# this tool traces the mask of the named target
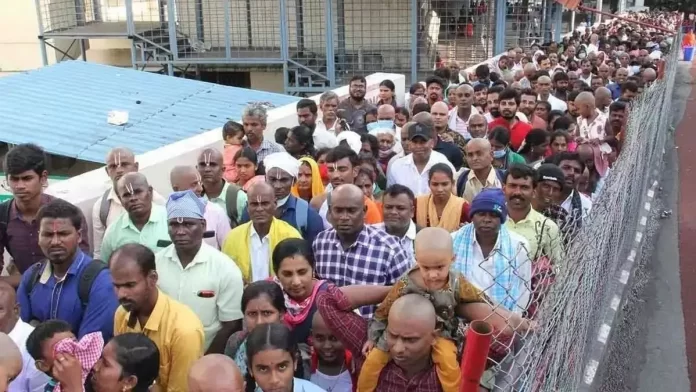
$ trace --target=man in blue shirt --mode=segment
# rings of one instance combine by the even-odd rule
[[[33,325],[51,319],[60,319],[70,324],[75,335],[79,338],[89,333],[101,331],[105,342],[112,338],[114,314],[118,304],[113,288],[111,277],[105,263],[92,259],[78,247],[81,239],[80,231],[82,222],[80,210],[75,206],[61,199],[55,199],[41,208],[37,216],[39,224],[38,244],[47,259],[32,266],[23,274],[17,294],[22,320]]]
[[[304,239],[312,243],[319,232],[324,230],[323,219],[314,209],[310,208],[309,203],[292,195],[291,189],[298,176],[300,162],[285,151],[268,155],[264,160],[264,166],[266,170],[266,182],[271,185],[274,189],[277,202],[276,217],[291,225],[298,230]],[[249,215],[246,207],[242,215],[241,223],[249,222]]]

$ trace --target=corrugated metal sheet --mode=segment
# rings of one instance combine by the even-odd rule
[[[40,145],[51,153],[96,162],[103,162],[106,153],[115,146],[130,147],[137,155],[221,126],[229,119],[240,119],[243,108],[250,102],[267,102],[277,107],[298,101],[297,97],[219,85],[157,74],[79,61],[68,61],[26,73],[0,79],[0,141],[12,144],[32,142]],[[122,126],[108,125],[107,120],[108,112],[114,110],[129,111],[129,122]]]

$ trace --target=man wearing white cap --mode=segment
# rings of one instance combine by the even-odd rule
[[[204,214],[205,204],[192,190],[171,193],[166,206],[169,232],[172,244],[156,254],[156,264],[159,289],[167,295],[188,306],[198,316],[204,327],[206,353],[223,353],[227,341],[231,334],[241,329],[242,325],[241,299],[243,290],[242,274],[236,264],[226,255],[203,242],[203,234],[207,228]]]
[[[268,155],[264,160],[264,165],[266,173],[266,182],[273,187],[277,203],[275,216],[294,227],[308,242],[312,243],[318,233],[325,229],[322,218],[314,209],[310,208],[309,203],[291,194],[291,189],[298,176],[300,165],[299,161],[286,152],[279,152]],[[245,223],[249,221],[249,210],[245,208],[240,222]]]

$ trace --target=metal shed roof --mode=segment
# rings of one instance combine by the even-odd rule
[[[12,144],[33,142],[40,145],[49,153],[102,163],[109,149],[118,146],[127,147],[140,154],[221,126],[229,119],[240,119],[243,108],[250,102],[266,102],[275,107],[297,102],[298,98],[285,95],[225,86],[129,69],[78,61],[65,61],[52,66],[0,79],[0,141]],[[121,126],[107,124],[108,113],[113,110],[127,111],[129,115],[128,123]]]

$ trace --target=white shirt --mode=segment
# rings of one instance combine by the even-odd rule
[[[585,118],[581,116],[577,117],[578,130],[580,137],[590,140],[599,139],[604,139],[606,133],[605,130],[607,119],[606,115],[599,109],[595,109],[597,115],[594,120],[590,122]]]
[[[532,264],[528,254],[529,245],[527,240],[522,236],[512,231],[508,230],[512,247],[517,249],[517,262],[518,268],[515,272],[515,276],[522,280],[521,288],[519,298],[514,302],[520,307],[514,311],[519,314],[529,306],[531,295],[530,289],[532,273]],[[468,261],[472,264],[468,268],[470,272],[470,276],[465,276],[468,280],[478,288],[490,296],[491,289],[495,284],[495,270],[491,253],[488,258],[484,258],[482,250],[474,235],[473,250],[473,258]],[[451,233],[453,239],[457,232]]]
[[[551,110],[558,110],[564,112],[567,110],[567,103],[562,100],[556,97],[551,94],[549,94],[547,101],[551,106]],[[538,99],[539,101],[543,101],[543,100],[539,94]]]
[[[311,375],[310,380],[312,383],[325,390],[333,392],[352,392],[353,388],[352,383],[352,379],[349,371],[347,370],[337,375],[332,376],[321,373],[318,369]]]
[[[420,174],[413,160],[413,154],[408,154],[407,156],[400,158],[395,161],[388,167],[387,178],[387,187],[394,184],[401,184],[411,189],[416,197],[430,193],[428,172],[431,167],[438,163],[446,163],[451,169],[454,174],[456,171],[451,163],[445,158],[443,159],[439,156],[431,153],[428,161]]]
[[[313,133],[313,139],[315,148],[319,149],[324,148],[332,148],[337,147],[338,143],[337,139],[333,130],[327,130],[325,126],[322,122],[322,127],[319,126],[319,122],[322,120],[317,120],[317,124]]]
[[[579,193],[581,201],[582,213],[582,219],[584,220],[589,214],[592,208],[592,200],[583,194]],[[570,214],[572,210],[572,206],[571,202],[573,194],[572,192],[560,206]],[[578,191],[573,190],[574,193]]]
[[[45,386],[49,381],[49,377],[45,374],[37,369],[34,360],[28,352],[26,348],[26,341],[28,337],[35,328],[19,319],[9,334],[10,339],[15,343],[21,352],[23,364],[22,370],[16,379],[9,384],[8,392],[43,392]]]
[[[416,234],[416,224],[411,220],[409,227],[407,231],[403,237],[398,238],[402,246],[415,261],[414,246]],[[371,225],[372,226],[386,231],[385,226],[383,222]]]
[[[92,242],[91,242],[93,253],[95,259],[100,258],[101,246],[105,232],[107,227],[119,218],[125,211],[117,195],[112,187],[106,198],[110,201],[109,206],[109,211],[106,220],[106,226],[102,225],[100,218],[101,202],[102,204],[103,195],[96,200],[93,206],[91,219],[92,221]],[[166,204],[166,200],[159,194],[153,190],[153,203],[164,206]]]
[[[458,108],[456,107],[452,109],[449,113],[448,125],[450,129],[455,131],[460,134],[467,140],[471,139],[472,137],[468,130],[468,125],[470,118],[474,115],[479,113],[478,109],[472,106],[470,116],[466,119],[461,119],[458,115]]]
[[[216,232],[214,237],[204,239],[205,243],[219,250],[224,242],[227,235],[231,229],[230,222],[225,210],[224,210],[218,205],[212,202],[207,202],[205,207],[204,216],[206,223],[206,230]]]
[[[233,260],[215,248],[203,243],[193,260],[184,269],[176,252],[175,245],[171,245],[156,254],[156,264],[158,275],[158,286],[164,293],[191,308],[201,321],[204,328],[206,350],[222,327],[221,322],[227,322],[242,319],[241,300],[243,289],[243,281],[241,272]],[[211,292],[212,296],[201,296],[201,292]]]
[[[270,257],[270,239],[268,235],[260,238],[252,224],[250,228],[250,252],[252,275],[252,281],[266,280],[270,276],[269,261]]]
[[[578,80],[580,80],[586,83],[588,85],[586,86],[591,86],[591,82],[593,75],[591,74],[586,78],[585,79],[581,73],[578,77]]]

